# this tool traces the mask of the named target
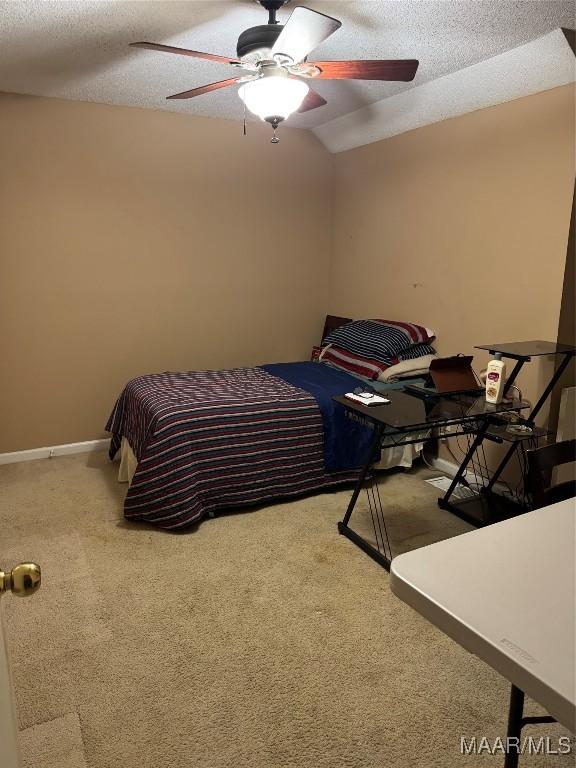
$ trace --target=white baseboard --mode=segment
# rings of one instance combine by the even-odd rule
[[[427,459],[427,464],[432,468],[451,478],[455,476],[459,468],[457,464],[441,457],[436,457],[431,459]],[[466,470],[463,477],[469,482],[480,482],[482,479],[477,477],[473,471]]]
[[[101,439],[96,440],[52,446],[0,454],[0,465],[14,463],[50,458],[61,456],[78,454],[96,451],[105,450],[109,447],[110,439]]]
[[[443,458],[435,457],[433,458],[427,458],[426,463],[430,465],[433,468],[445,474],[450,477],[454,477],[459,467],[456,464]]]
[[[455,476],[458,470],[458,465],[446,459],[435,457],[436,458],[427,459],[426,463],[429,467],[439,471],[452,479]],[[464,475],[464,479],[469,482],[476,483],[483,485],[482,477],[481,479],[473,472],[467,469]],[[508,491],[507,485],[499,481],[494,486],[495,491],[505,495]]]

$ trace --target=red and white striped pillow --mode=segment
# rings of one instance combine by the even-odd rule
[[[359,375],[371,379],[377,379],[379,375],[390,366],[382,362],[372,359],[367,359],[356,354],[332,345],[325,346],[316,359],[322,362],[327,362],[334,366],[350,373]]]

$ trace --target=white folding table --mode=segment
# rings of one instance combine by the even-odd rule
[[[573,733],[576,729],[576,566],[576,499],[570,499],[503,522],[397,556],[391,565],[391,589],[400,598],[466,649],[481,658],[512,683],[509,711],[506,768],[517,766],[519,750],[512,747],[518,743],[522,727],[527,723],[559,721]],[[545,718],[523,718],[524,693],[543,706],[552,716]]]

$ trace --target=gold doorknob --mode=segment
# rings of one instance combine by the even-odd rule
[[[7,574],[0,569],[0,596],[5,592],[10,591],[17,596],[22,597],[26,597],[35,593],[39,588],[41,584],[41,567],[34,563],[20,563]]]

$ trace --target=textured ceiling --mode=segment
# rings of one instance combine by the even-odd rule
[[[206,0],[160,2],[144,0],[133,2],[54,2],[42,0],[0,2],[0,91],[5,91],[134,106],[165,109],[190,114],[242,120],[243,111],[234,87],[185,101],[164,101],[167,95],[236,75],[236,70],[225,65],[166,54],[127,48],[130,41],[147,40],[233,56],[238,35],[247,27],[266,23],[267,13],[253,0]],[[339,18],[344,26],[314,52],[312,59],[418,58],[421,66],[413,83],[330,81],[316,82],[314,88],[328,100],[328,105],[303,115],[290,118],[291,126],[313,127],[400,92],[477,63],[529,41],[559,27],[576,28],[574,0],[306,0],[294,1],[278,15],[282,23],[298,3]]]
[[[340,152],[387,138],[423,126],[571,83],[576,79],[576,69],[573,48],[574,33],[559,28],[534,40],[458,71],[440,77],[374,103],[313,128],[313,132],[330,152]]]

